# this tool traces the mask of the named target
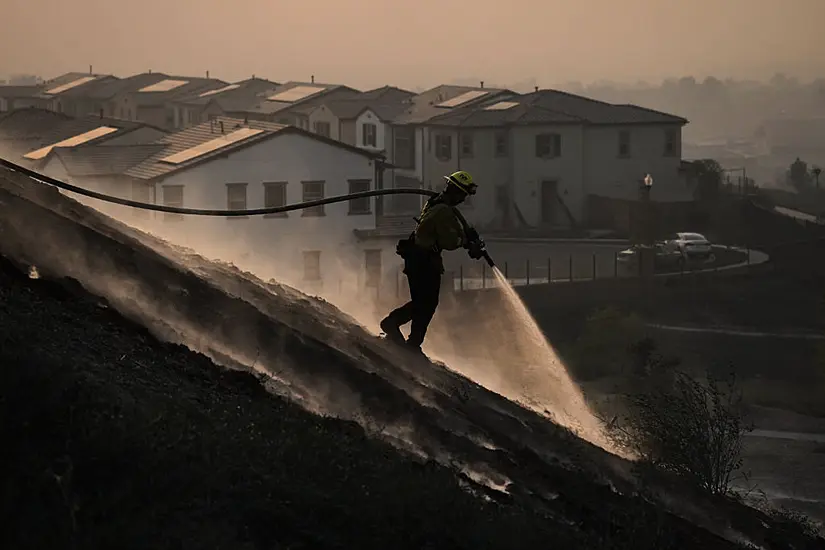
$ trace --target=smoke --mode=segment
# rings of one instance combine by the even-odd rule
[[[300,234],[284,231],[280,220],[189,217],[182,223],[164,213],[150,213],[65,192],[64,194],[123,223],[177,247],[179,254],[171,258],[165,246],[150,246],[171,260],[180,263],[209,281],[211,274],[186,258],[196,254],[213,261],[228,262],[252,276],[248,279],[277,282],[279,287],[266,287],[266,292],[272,293],[297,291],[290,298],[306,307],[323,308],[323,303],[302,297],[301,293],[319,298],[336,307],[372,334],[377,334],[378,321],[403,297],[389,298],[364,290],[361,257],[357,250],[341,247],[338,254],[323,259],[324,279],[322,283],[306,278],[300,251],[320,248],[319,243],[335,243],[342,236],[331,234],[320,218],[302,218]],[[568,375],[562,363],[514,292],[504,280],[506,298],[493,315],[468,321],[467,313],[448,291],[442,294],[442,303],[429,331],[425,352],[487,388],[542,414],[547,414],[585,439],[611,452],[616,452],[602,435],[601,428]],[[302,382],[293,375],[297,369],[290,367],[293,376],[278,376],[285,365],[261,365],[259,357],[239,356],[236,349],[220,349],[206,339],[170,306],[152,305],[153,297],[135,288],[123,291],[124,281],[111,281],[99,289],[106,295],[125,295],[124,300],[137,304],[147,325],[161,319],[180,342],[211,357],[218,363],[237,362],[273,376],[273,388],[283,396],[291,395],[309,409],[319,413],[350,419],[364,418],[365,413],[355,391],[342,388],[325,388],[323,381]],[[199,196],[198,184],[186,185],[187,204],[204,204],[205,197]],[[267,231],[248,232],[250,224],[268,224]],[[298,317],[278,312],[283,321],[299,323]],[[224,288],[244,300],[243,289]],[[397,266],[390,265],[386,270],[395,275]],[[256,233],[268,235],[266,239],[253,237]],[[82,260],[75,252],[74,262]],[[504,277],[497,273],[500,284]]]

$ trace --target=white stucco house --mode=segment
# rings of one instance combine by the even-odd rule
[[[142,202],[198,209],[237,210],[273,207],[374,189],[380,184],[384,167],[381,155],[294,127],[265,122],[219,117],[214,120],[169,135],[152,144],[135,147],[77,147],[70,150],[56,149],[44,170],[49,176]],[[394,255],[394,242],[389,251],[357,237],[357,230],[375,229],[376,211],[374,198],[363,198],[278,214],[234,217],[201,216],[151,212],[84,199],[83,201],[117,218],[210,256],[232,261],[238,265],[320,295],[350,292],[378,284],[388,253]]]
[[[451,101],[427,102],[425,107],[397,119],[393,126],[394,142],[389,157],[395,167],[391,176],[396,187],[420,186],[439,188],[443,176],[457,170],[469,170],[480,184],[479,194],[464,207],[468,220],[480,226],[497,229],[520,227],[539,229],[584,226],[589,222],[588,198],[592,196],[615,199],[634,200],[638,197],[639,186],[646,174],[651,174],[655,182],[651,197],[653,201],[678,202],[692,200],[692,190],[681,171],[681,130],[687,122],[684,118],[632,105],[614,105],[555,90],[541,90],[521,95],[495,90],[473,89]],[[406,205],[389,211],[408,212],[418,204]]]

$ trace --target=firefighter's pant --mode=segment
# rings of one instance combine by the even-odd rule
[[[401,326],[411,321],[411,328],[408,343],[415,346],[419,346],[423,343],[428,327],[438,307],[441,282],[441,271],[429,267],[405,269],[411,297],[410,301],[391,312],[388,316],[393,325]]]

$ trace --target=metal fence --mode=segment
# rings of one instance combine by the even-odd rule
[[[506,261],[497,266],[511,286],[584,281],[589,281],[608,278],[634,278],[642,276],[639,262],[620,262],[618,250],[610,254],[594,253],[587,257],[580,254],[569,254],[564,257],[557,255],[541,260],[529,259],[519,262]],[[754,252],[747,248],[727,247],[719,246],[714,261],[704,262],[688,262],[674,268],[657,270],[655,276],[681,276],[702,272],[712,272],[751,265],[754,260]],[[458,269],[446,272],[444,277],[452,280],[452,288],[456,291],[474,290],[497,287],[498,283],[491,269],[485,262],[476,262],[472,264],[461,264]],[[449,281],[445,284],[450,287]]]

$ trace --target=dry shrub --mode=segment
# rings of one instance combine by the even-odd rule
[[[662,470],[677,474],[712,494],[730,494],[735,473],[741,468],[743,436],[753,428],[745,423],[741,392],[733,374],[721,379],[708,373],[703,381],[682,371],[660,372],[638,379],[639,389],[625,395],[626,409],[625,417],[614,419],[611,432],[617,442],[635,452],[641,461]]]

